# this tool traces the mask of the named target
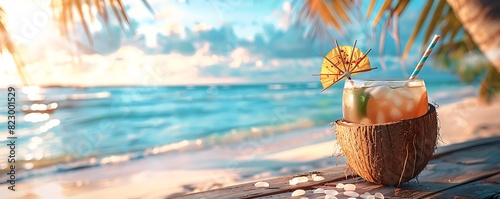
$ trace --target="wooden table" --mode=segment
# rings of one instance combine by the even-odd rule
[[[399,187],[378,185],[367,182],[352,172],[347,172],[346,165],[334,166],[330,168],[301,174],[258,180],[267,182],[271,185],[266,188],[258,188],[253,185],[257,181],[197,193],[180,196],[175,198],[190,199],[215,198],[221,199],[226,198],[298,198],[304,197],[325,199],[325,194],[313,193],[316,188],[332,189],[341,193],[336,198],[349,198],[341,194],[345,190],[336,188],[337,183],[350,183],[356,185],[356,192],[361,194],[367,192],[374,194],[378,191],[388,198],[500,198],[500,137],[487,138],[438,148],[426,168],[417,178],[403,184]],[[297,176],[310,176],[315,173],[326,178],[322,181],[310,181],[291,186],[288,181]],[[305,195],[298,197],[291,197],[291,193],[299,188],[306,191]]]

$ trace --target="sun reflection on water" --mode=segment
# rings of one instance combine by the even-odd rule
[[[48,113],[29,113],[24,116],[24,119],[26,122],[30,122],[35,123],[48,120],[50,117]]]
[[[52,119],[50,120],[43,125],[38,128],[39,132],[36,134],[44,133],[56,126],[60,125],[60,123],[61,123],[59,119]],[[46,139],[47,138],[49,138],[54,135],[47,135]]]
[[[31,162],[27,162],[29,163],[25,163],[23,166],[24,169],[29,170],[33,168],[34,166],[35,165]]]

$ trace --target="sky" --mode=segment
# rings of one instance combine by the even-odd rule
[[[8,18],[8,28],[27,65],[25,69],[29,83],[36,85],[95,86],[110,85],[154,85],[219,84],[276,82],[301,82],[320,81],[311,75],[320,71],[323,59],[318,52],[327,53],[334,45],[329,41],[307,38],[307,25],[297,23],[291,14],[297,7],[288,0],[265,1],[250,0],[148,0],[155,13],[150,13],[141,1],[133,0],[124,0],[127,12],[131,18],[134,31],[121,29],[116,21],[112,21],[109,29],[98,22],[91,25],[94,46],[89,45],[81,27],[77,27],[77,42],[69,42],[61,38],[46,0],[37,5],[28,0],[12,1],[0,0],[0,4],[6,11]],[[358,47],[363,51],[374,48],[369,57],[374,65],[378,64],[378,44],[371,39],[368,20],[346,27],[347,32],[342,35],[334,31],[332,35],[342,45],[351,45],[354,40],[358,40]],[[401,71],[400,59],[395,53],[394,42],[389,38],[386,44],[384,58],[388,67],[371,75],[390,74],[395,77],[404,77]],[[21,84],[10,56],[5,53],[0,58],[0,85]],[[410,9],[402,16],[401,24],[414,23],[420,4],[410,4]],[[419,57],[418,52],[413,50],[407,61],[409,65],[415,64]],[[401,27],[401,36],[404,40],[409,37],[411,29]],[[415,47],[421,42],[417,40]]]

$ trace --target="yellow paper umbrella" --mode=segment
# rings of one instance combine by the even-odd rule
[[[370,68],[370,62],[367,56],[371,49],[369,49],[366,53],[362,53],[356,46],[356,40],[353,46],[339,46],[335,40],[336,48],[334,48],[325,56],[322,55],[324,58],[322,65],[321,74],[315,74],[316,76],[320,76],[320,80],[324,89],[320,92],[324,91],[339,81],[344,78],[349,78],[354,75],[362,72],[366,72],[377,68]]]

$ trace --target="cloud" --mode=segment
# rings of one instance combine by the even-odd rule
[[[275,58],[301,58],[317,56],[317,51],[312,44],[312,40],[304,37],[305,33],[304,28],[297,24],[293,24],[289,29],[279,29],[273,24],[265,24],[261,26],[262,32],[255,35],[251,38],[241,38],[236,35],[234,26],[230,24],[224,24],[218,27],[214,27],[208,24],[202,23],[198,23],[191,27],[185,27],[178,24],[173,25],[169,24],[164,32],[156,32],[156,30],[138,27],[140,34],[128,41],[123,42],[122,45],[130,44],[143,49],[148,54],[180,53],[186,55],[191,55],[195,53],[197,45],[205,42],[210,44],[210,51],[217,55],[227,55],[236,49],[241,48],[247,49],[251,53],[264,59]],[[154,45],[147,45],[149,39],[156,43]],[[96,49],[101,53],[102,49]]]
[[[192,55],[196,52],[196,48],[194,43],[193,43],[187,39],[183,39],[179,36],[174,36],[168,37],[161,34],[156,34],[157,40],[157,45],[162,49],[158,52],[161,54],[166,54],[174,52],[179,53],[185,55]]]
[[[263,81],[312,80],[309,75],[305,78],[304,74],[310,74],[313,66],[319,65],[321,61],[312,49],[310,42],[302,36],[304,32],[298,26],[287,30],[278,29],[272,24],[263,25],[263,32],[254,36],[252,41],[237,36],[232,25],[226,24],[219,27],[207,28],[208,24],[189,27],[179,27],[167,29],[163,32],[144,32],[128,39],[123,34],[118,27],[111,26],[113,38],[105,37],[109,34],[104,27],[101,31],[94,33],[95,45],[93,49],[83,44],[75,46],[62,43],[57,47],[47,49],[42,59],[26,65],[32,83],[47,85],[61,84],[66,85],[110,85],[153,84],[157,85],[188,84],[205,84],[247,82]],[[79,62],[71,55],[77,52],[83,53]],[[155,46],[148,46],[148,39],[154,35]],[[46,66],[51,66],[50,70],[46,70]]]

